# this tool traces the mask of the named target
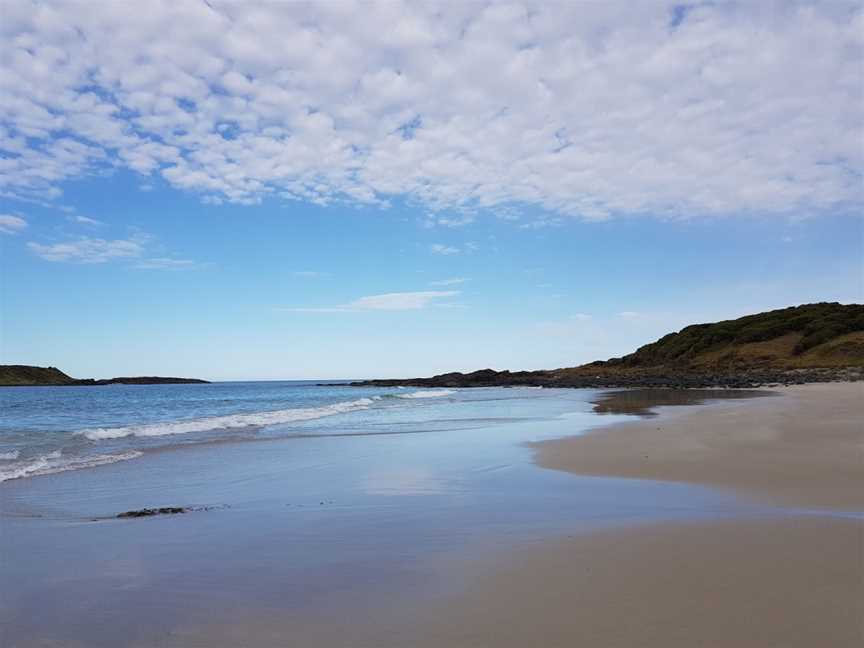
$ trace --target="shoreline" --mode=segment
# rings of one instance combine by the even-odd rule
[[[418,612],[411,629],[424,639],[413,644],[417,648],[445,645],[455,648],[517,648],[538,643],[557,648],[581,645],[620,648],[690,648],[701,644],[719,648],[810,648],[817,645],[857,648],[864,637],[864,517],[847,515],[848,511],[864,513],[864,427],[857,421],[864,385],[850,383],[780,388],[781,397],[663,408],[656,415],[636,421],[595,427],[581,435],[532,443],[536,465],[578,475],[678,482],[731,491],[771,506],[765,515],[742,515],[710,521],[672,521],[581,533],[543,540],[496,557],[493,564],[477,567],[467,590]],[[358,646],[374,646],[373,629],[352,632]]]
[[[542,467],[588,476],[602,476],[680,482],[733,490],[739,494],[783,506],[804,508],[808,507],[864,512],[864,427],[859,421],[864,395],[864,383],[851,382],[772,388],[782,397],[708,404],[691,408],[663,408],[659,416],[594,428],[581,435],[528,444],[535,452],[535,462]]]
[[[789,387],[781,396],[662,408],[657,416],[635,420],[590,410],[609,393],[571,399],[525,399],[523,405],[536,414],[553,406],[563,416],[492,425],[462,436],[434,434],[308,437],[299,443],[208,445],[195,454],[167,452],[121,467],[64,473],[6,489],[9,504],[45,503],[43,519],[6,519],[4,543],[10,577],[28,585],[0,602],[0,613],[10,620],[5,638],[17,647],[76,641],[88,645],[278,648],[286,644],[380,648],[499,648],[597,646],[613,648],[740,648],[833,646],[857,648],[861,638],[860,603],[864,598],[863,517],[845,514],[837,495],[857,487],[857,480],[835,485],[821,511],[777,507],[781,500],[800,507],[800,493],[753,490],[746,480],[735,494],[717,489],[716,479],[674,479],[663,473],[660,483],[596,470],[608,480],[573,474],[573,465],[549,471],[530,452],[596,438],[637,439],[681,448],[656,432],[691,418],[714,417],[721,432],[744,415],[765,421],[778,409],[798,424],[815,418],[821,441],[844,436],[822,409],[837,411],[837,400],[858,411],[857,385]],[[58,514],[74,509],[93,515],[183,503],[205,505],[220,502],[228,506],[218,514],[153,516],[153,520],[77,520]],[[734,437],[737,458],[757,441],[782,458],[789,444],[804,458],[814,457],[805,438],[764,433],[754,439],[739,430]],[[725,444],[700,442],[720,455],[708,462],[729,461]],[[55,553],[54,531],[65,532],[63,555]],[[827,470],[838,453],[821,456],[815,466]],[[691,426],[687,436],[700,440],[707,430]],[[627,406],[642,407],[637,394],[628,391]],[[766,495],[767,505],[738,494]],[[789,406],[802,402],[806,416]],[[584,436],[561,438],[579,428]]]

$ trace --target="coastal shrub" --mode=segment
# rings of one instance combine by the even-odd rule
[[[685,364],[694,357],[703,353],[724,350],[727,346],[768,341],[792,333],[801,334],[802,338],[795,347],[793,353],[797,355],[842,335],[857,331],[864,331],[864,305],[856,304],[844,305],[837,303],[818,303],[782,309],[715,323],[691,325],[676,333],[669,334],[655,342],[642,347],[632,354],[621,358],[619,362],[626,366],[654,366],[662,364]]]

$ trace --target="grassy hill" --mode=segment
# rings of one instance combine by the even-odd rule
[[[0,365],[0,385],[5,386],[50,385],[68,385],[73,384],[77,381],[54,367],[43,367],[20,365]]]
[[[374,380],[356,384],[455,387],[506,385],[537,385],[554,387],[657,386],[691,387],[710,386],[749,386],[774,382],[801,382],[862,378],[864,371],[864,304],[816,303],[781,309],[714,323],[692,325],[644,346],[626,356],[579,366],[550,370],[510,372],[486,369],[466,374],[456,372],[428,378],[400,380]]]
[[[54,367],[44,367],[21,365],[0,365],[0,386],[93,386],[113,384],[177,384],[206,383],[207,381],[196,379],[148,376],[144,377],[120,377],[100,380],[88,379],[75,379],[71,377]]]
[[[836,303],[817,303],[782,309],[714,323],[692,325],[644,346],[627,356],[589,364],[585,367],[631,368],[667,367],[696,369],[761,368],[789,369],[817,367],[864,366],[864,305],[843,305]]]

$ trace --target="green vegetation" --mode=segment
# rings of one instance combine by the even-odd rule
[[[42,367],[19,365],[0,365],[0,385],[5,386],[50,385],[65,385],[74,384],[76,380],[54,367]]]
[[[452,373],[426,378],[363,381],[355,384],[388,386],[401,385],[460,387],[503,385],[538,385],[564,387],[627,386],[743,386],[766,382],[850,379],[849,368],[859,379],[864,365],[864,304],[817,303],[777,310],[709,324],[692,325],[644,346],[630,355],[580,366],[546,371],[501,372],[485,369],[468,374]],[[76,380],[55,368],[6,365],[0,367],[0,385],[85,385],[202,383],[194,379],[153,377],[126,377],[101,380]]]
[[[0,386],[96,386],[114,384],[142,385],[151,384],[179,384],[206,383],[207,381],[196,379],[151,376],[139,377],[119,377],[99,380],[89,379],[75,379],[71,377],[54,367],[42,367],[22,365],[0,365]]]
[[[709,324],[697,324],[667,335],[655,342],[642,347],[632,354],[597,365],[626,367],[642,367],[696,365],[711,363],[748,363],[759,364],[759,360],[779,362],[794,366],[814,366],[819,364],[817,358],[825,358],[822,347],[845,337],[844,352],[834,359],[852,365],[861,365],[860,350],[864,350],[864,343],[855,334],[864,332],[864,304],[817,303],[782,309]],[[839,364],[832,360],[831,365]]]
[[[692,325],[649,344],[626,356],[579,366],[552,370],[510,372],[487,369],[465,374],[456,372],[425,378],[365,381],[352,384],[385,386],[406,385],[429,387],[469,387],[535,385],[553,387],[747,387],[776,383],[790,384],[864,379],[864,304],[817,303],[782,309],[715,323]]]

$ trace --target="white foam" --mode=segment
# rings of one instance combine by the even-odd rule
[[[0,472],[0,482],[22,478],[81,469],[110,464],[140,457],[143,453],[136,451],[132,451],[110,455],[97,455],[77,457],[62,458],[60,450],[4,467]]]
[[[20,453],[17,449],[13,451],[0,453],[0,460],[4,460],[8,461],[10,460],[14,460],[18,458]]]
[[[77,433],[95,441],[133,436],[140,437],[149,437],[255,426],[263,426],[311,420],[333,415],[366,409],[381,397],[375,397],[337,403],[314,408],[300,408],[213,417],[108,428],[94,428],[82,430]]]
[[[400,394],[396,396],[399,398],[409,399],[430,398],[438,398],[447,396],[456,393],[455,390],[442,389],[444,390],[432,390],[418,391],[407,394]]]

